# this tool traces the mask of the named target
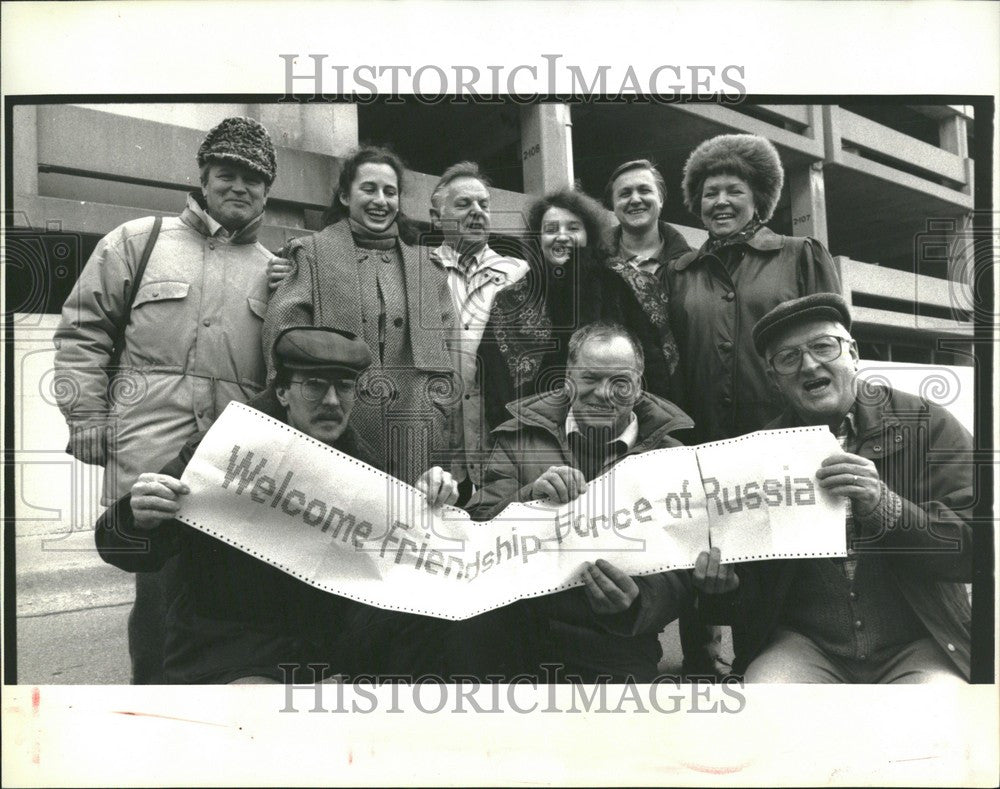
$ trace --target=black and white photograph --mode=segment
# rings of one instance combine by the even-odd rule
[[[478,14],[484,28],[527,4],[371,3],[290,4],[323,20],[350,19],[362,39],[408,42],[409,50],[368,52],[343,28],[323,43],[285,18],[278,39],[250,58],[269,80],[223,82],[208,67],[245,46],[235,3],[207,3],[204,18],[179,2],[131,19],[118,3],[93,3],[64,33],[121,11],[114,27],[140,31],[176,10],[218,49],[181,43],[141,62],[157,79],[116,81],[94,62],[59,66],[93,70],[93,81],[4,77],[4,761],[15,785],[413,784],[886,783],[991,785],[997,769],[995,448],[996,78],[860,85],[771,73],[759,83],[745,49],[719,55],[712,25],[740,25],[748,7],[703,3],[706,58],[629,53],[651,32],[599,30],[611,4],[534,3],[539,24],[580,11],[594,37],[613,42],[607,61],[532,34],[506,55],[439,46]],[[635,18],[700,19],[696,3],[634,3]],[[912,3],[846,3],[844,12],[911,13]],[[170,60],[202,57],[201,80],[170,75]],[[30,61],[5,30],[4,57],[23,69]],[[4,16],[19,31],[31,16],[5,3]],[[437,48],[413,47],[437,19]],[[151,741],[162,776],[140,767]],[[134,759],[98,745],[137,742]],[[928,3],[929,18],[946,18],[948,4]],[[998,17],[986,4],[968,4],[984,21]],[[204,750],[179,764],[172,748]],[[57,4],[31,3],[44,21]]]

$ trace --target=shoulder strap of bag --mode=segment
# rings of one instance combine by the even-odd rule
[[[109,366],[113,368],[117,367],[124,349],[125,332],[130,320],[132,308],[151,254],[157,240],[162,223],[162,217],[157,216],[136,269],[134,280],[127,299],[118,328],[118,332],[114,342],[112,354]]]

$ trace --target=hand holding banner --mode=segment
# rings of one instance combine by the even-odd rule
[[[581,564],[604,557],[632,576],[692,568],[697,555],[711,545],[721,547],[724,561],[813,556],[842,556],[846,553],[843,505],[816,486],[814,475],[823,459],[838,448],[826,427],[763,431],[730,441],[659,450],[628,457],[590,484],[586,494],[560,507],[541,502],[513,503],[490,522],[478,523],[456,507],[431,510],[418,490],[248,407],[232,402],[202,441],[182,477],[191,489],[177,518],[318,588],[379,607],[452,619],[466,618],[522,599],[578,586]]]

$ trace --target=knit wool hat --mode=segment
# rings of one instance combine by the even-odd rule
[[[726,173],[735,175],[747,182],[753,192],[756,210],[761,220],[766,223],[771,217],[778,202],[784,178],[783,168],[778,154],[773,144],[762,136],[746,134],[733,134],[716,136],[700,144],[691,154],[685,164],[682,183],[684,202],[689,211],[700,217],[700,207],[701,193],[704,182],[709,176]]]
[[[197,162],[200,169],[209,161],[227,161],[242,165],[260,174],[270,187],[276,175],[276,163],[275,150],[269,134],[264,126],[254,119],[245,117],[231,117],[225,119],[209,132],[199,149],[197,155]]]

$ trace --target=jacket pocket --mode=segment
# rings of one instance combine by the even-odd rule
[[[181,299],[186,298],[190,287],[190,283],[179,281],[161,281],[142,284],[132,305],[134,310],[144,304],[161,301]]]
[[[248,297],[247,299],[250,310],[255,315],[262,320],[265,319],[267,306],[267,302],[253,297]]]

